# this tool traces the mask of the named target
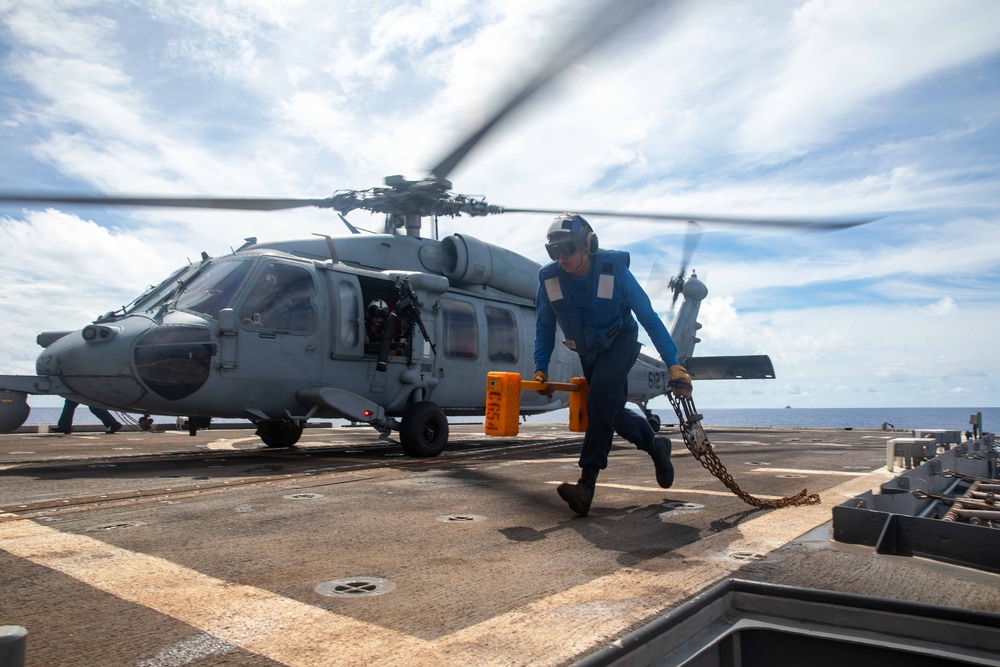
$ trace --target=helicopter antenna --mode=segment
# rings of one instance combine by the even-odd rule
[[[352,234],[360,234],[360,230],[350,223],[342,213],[338,213],[338,216]]]

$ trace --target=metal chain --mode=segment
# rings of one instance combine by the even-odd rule
[[[810,494],[804,489],[795,495],[772,500],[758,498],[742,490],[716,455],[701,424],[702,415],[697,413],[693,401],[690,397],[678,397],[668,391],[668,397],[674,409],[685,444],[694,457],[711,473],[744,502],[753,506],[764,508],[776,508],[792,506],[816,504],[820,502],[820,495]]]

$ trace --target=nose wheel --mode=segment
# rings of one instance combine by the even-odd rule
[[[422,401],[409,405],[403,415],[400,430],[400,441],[405,453],[410,457],[424,458],[433,457],[439,455],[447,442],[449,433],[449,426],[446,416],[443,411],[437,404],[427,401]]]

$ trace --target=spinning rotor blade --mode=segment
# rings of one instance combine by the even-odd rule
[[[689,221],[687,234],[685,236],[684,245],[681,268],[678,275],[683,278],[684,277],[693,252],[697,246],[702,230],[701,226],[697,223],[693,221]]]
[[[719,216],[691,214],[666,214],[654,213],[574,210],[574,212],[584,216],[631,218],[670,222],[696,222],[731,225],[742,225],[824,231],[836,231],[870,223],[880,218],[878,216],[861,218],[839,219],[817,219],[799,218],[793,219],[777,217],[759,218]],[[538,213],[558,215],[564,213],[566,209],[536,209],[503,207],[504,213]]]
[[[630,0],[626,2],[611,0],[598,9],[583,25],[580,30],[570,36],[559,48],[545,66],[504,104],[477,130],[430,170],[431,175],[443,180],[470,151],[499,121],[522,104],[562,72],[589,52],[608,40],[616,33],[653,7],[662,3],[655,0]]]
[[[330,205],[330,198],[243,198],[168,196],[111,196],[23,194],[0,193],[0,202],[101,205],[185,208],[201,208],[267,211],[290,209],[311,206],[325,207]]]

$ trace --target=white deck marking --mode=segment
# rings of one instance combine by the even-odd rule
[[[220,439],[207,443],[206,448],[209,450],[235,450],[237,449],[236,445],[240,443],[253,442],[260,444],[260,439],[256,436],[251,437],[228,439]]]
[[[753,473],[773,473],[792,474],[815,475],[850,476],[852,477],[863,476],[873,472],[873,470],[828,470],[806,469],[778,468],[767,467],[765,468],[754,468],[747,471]]]
[[[645,492],[679,494],[689,494],[719,496],[733,496],[732,492],[727,490],[691,489],[675,487],[664,489],[659,487],[631,485],[598,482],[598,488],[612,488],[626,490]],[[776,499],[782,496],[759,495],[755,494],[757,498],[768,499]],[[554,481],[547,481],[546,484],[553,485],[561,484],[564,482]]]

